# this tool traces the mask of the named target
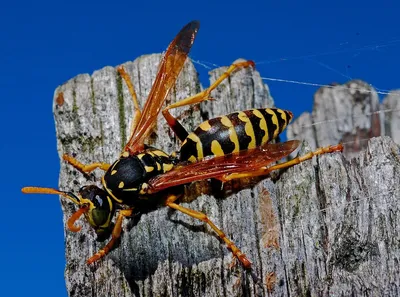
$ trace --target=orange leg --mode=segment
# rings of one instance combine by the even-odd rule
[[[240,68],[252,67],[256,66],[253,61],[245,61],[232,64],[210,87],[199,93],[193,96],[184,99],[170,105],[165,108],[162,113],[168,124],[181,141],[185,140],[188,134],[181,124],[170,114],[169,110],[172,109],[202,102],[210,99],[210,95],[213,90],[225,79],[231,75],[234,71]]]
[[[98,251],[97,253],[87,260],[87,264],[91,264],[107,255],[110,251],[116,242],[120,237],[122,230],[122,223],[124,218],[132,215],[133,210],[131,209],[127,209],[129,210],[122,210],[120,211],[118,216],[114,227],[112,233],[112,237],[105,247]]]
[[[83,207],[81,208],[80,208],[68,219],[67,224],[68,229],[73,232],[78,232],[82,229],[81,228],[80,226],[75,226],[75,222],[85,213],[89,210],[89,207]]]
[[[289,161],[282,163],[269,167],[263,167],[259,169],[253,171],[240,173],[234,173],[223,176],[220,180],[224,182],[229,181],[234,179],[245,178],[255,177],[269,174],[270,173],[275,170],[284,169],[303,162],[310,159],[315,156],[324,154],[328,153],[339,152],[343,152],[343,147],[342,143],[337,145],[319,148],[312,152],[310,152],[302,156],[297,157]]]
[[[130,134],[132,135],[133,132],[138,122],[141,117],[141,112],[138,101],[137,97],[133,84],[129,75],[121,65],[120,67],[116,68],[118,72],[124,80],[126,84],[131,95],[134,106],[134,115],[133,120],[131,124],[131,129]],[[130,139],[131,136],[127,138]]]
[[[225,243],[227,247],[232,253],[242,264],[245,269],[250,270],[252,264],[247,258],[245,254],[241,252],[239,248],[230,240],[226,236],[223,231],[218,228],[212,221],[210,221],[206,214],[184,207],[173,202],[178,198],[178,196],[172,195],[166,200],[166,205],[199,220],[200,220],[208,224],[217,234]]]
[[[102,170],[106,171],[109,169],[110,165],[110,164],[105,163],[101,162],[94,163],[86,165],[80,162],[74,158],[66,154],[64,154],[63,157],[64,160],[70,164],[75,168],[80,171],[85,173],[89,173],[96,169],[96,168],[100,168]]]

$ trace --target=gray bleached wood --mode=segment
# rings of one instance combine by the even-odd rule
[[[400,90],[396,90],[389,93],[385,98],[382,103],[381,108],[383,112],[384,116],[384,127],[383,125],[384,130],[383,135],[387,135],[391,137],[396,143],[400,144]]]
[[[266,178],[254,187],[244,186],[223,197],[210,196],[208,190],[192,184],[186,192],[189,198],[183,205],[205,212],[253,261],[255,271],[268,286],[261,289],[254,285],[250,276],[245,274],[239,266],[229,268],[232,258],[226,248],[204,224],[165,208],[141,215],[138,220],[126,220],[120,245],[102,260],[90,267],[84,262],[104,244],[96,242],[94,233],[84,220],[78,221],[83,227],[80,233],[65,232],[67,262],[65,274],[69,296],[244,296],[267,295],[268,290],[271,296],[330,296],[365,295],[367,291],[373,295],[394,295],[400,287],[398,262],[400,236],[399,231],[399,149],[389,138],[377,138],[370,141],[367,150],[350,162],[345,160],[340,153],[319,157],[316,166],[307,162],[284,171],[275,183]],[[78,160],[87,163],[98,161],[112,162],[117,158],[128,136],[133,107],[127,90],[113,67],[106,67],[91,75],[80,75],[56,89],[55,98],[63,91],[64,104],[54,103],[59,155],[66,153],[77,155]],[[189,131],[201,122],[201,112],[212,117],[236,110],[269,105],[273,102],[258,73],[248,68],[238,72],[211,95],[218,101],[173,112],[182,115],[182,123]],[[160,55],[148,55],[124,65],[131,75],[142,106],[155,76]],[[200,85],[194,66],[188,61],[169,100],[173,102],[200,91]],[[80,186],[97,182],[103,173],[98,171],[86,177],[61,161],[60,188],[77,192]],[[149,143],[171,153],[178,148],[177,141],[161,116],[157,128]],[[76,209],[71,203],[62,200],[65,221]],[[224,69],[217,69],[211,75],[213,79]]]
[[[299,137],[307,141],[314,148],[324,146],[341,142],[345,144],[344,155],[349,159],[356,156],[360,151],[366,148],[368,139],[385,134],[380,132],[383,125],[383,115],[375,112],[380,111],[379,99],[375,89],[368,84],[360,80],[353,80],[341,85],[333,85],[320,88],[314,95],[314,105],[312,113],[304,113],[288,127],[287,134],[290,139]]]

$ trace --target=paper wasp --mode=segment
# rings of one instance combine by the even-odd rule
[[[51,188],[26,187],[21,190],[26,193],[60,194],[80,207],[70,218],[67,223],[67,228],[75,233],[81,229],[74,224],[83,214],[99,236],[110,228],[117,205],[125,205],[129,208],[119,210],[112,232],[111,240],[99,251],[86,261],[90,264],[104,257],[112,248],[121,235],[123,218],[133,215],[154,201],[160,201],[164,205],[207,223],[225,243],[234,256],[239,260],[245,269],[251,270],[251,262],[241,250],[203,213],[182,206],[176,203],[182,194],[181,187],[186,184],[207,179],[217,179],[223,182],[241,178],[247,178],[268,175],[271,171],[291,166],[309,159],[316,155],[343,150],[341,145],[326,147],[277,165],[273,165],[275,161],[287,156],[299,146],[300,141],[295,140],[274,144],[270,143],[284,130],[293,117],[292,112],[275,108],[254,109],[236,112],[205,121],[192,132],[188,132],[169,111],[175,108],[199,103],[208,100],[211,92],[226,78],[239,68],[255,66],[252,61],[238,62],[233,64],[207,89],[195,95],[177,102],[162,109],[168,93],[174,85],[182,69],[199,28],[199,22],[193,21],[186,25],[170,44],[160,63],[159,70],[143,110],[140,109],[131,80],[122,66],[117,70],[127,85],[135,107],[130,137],[119,158],[112,164],[98,162],[85,165],[70,155],[64,155],[63,159],[83,173],[88,173],[98,168],[106,172],[102,178],[103,189],[93,185],[83,186],[77,195]],[[180,150],[175,154],[170,155],[158,149],[148,146],[144,143],[150,135],[161,109],[163,115],[171,129],[182,142]]]

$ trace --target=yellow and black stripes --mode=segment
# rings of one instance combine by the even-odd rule
[[[196,162],[207,156],[222,156],[231,153],[235,153],[244,150],[251,149],[264,144],[276,138],[286,127],[293,117],[292,112],[273,108],[267,108],[235,112],[228,115],[215,118],[204,122],[193,132],[188,134],[181,147],[180,154],[180,161]],[[102,180],[104,188],[111,197],[118,203],[130,205],[136,205],[140,199],[144,199],[145,188],[148,186],[147,182],[153,177],[170,171],[177,162],[177,159],[160,150],[151,147],[136,155],[131,155],[127,152],[123,152],[118,160],[110,166]]]
[[[292,112],[274,108],[267,108],[265,109],[254,109],[243,111],[235,112],[228,115],[215,118],[204,122],[193,132],[189,134],[182,144],[180,155],[180,160],[194,162],[208,156],[214,155],[219,156],[257,147],[274,139],[284,130],[293,117]]]

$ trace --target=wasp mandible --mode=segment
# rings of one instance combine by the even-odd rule
[[[88,264],[98,261],[110,251],[122,233],[122,223],[125,217],[129,217],[157,200],[164,205],[207,223],[225,243],[227,247],[247,270],[251,270],[252,263],[241,250],[203,213],[178,205],[177,200],[184,194],[180,187],[189,183],[212,178],[225,182],[235,179],[264,176],[275,170],[285,168],[302,162],[318,155],[343,150],[341,145],[325,147],[283,163],[272,165],[277,161],[287,156],[299,146],[300,141],[293,140],[282,143],[270,143],[283,131],[293,118],[293,114],[289,111],[276,108],[253,109],[236,112],[205,121],[196,128],[193,132],[189,133],[170,112],[171,109],[199,103],[210,99],[210,93],[225,79],[238,69],[246,67],[254,67],[254,62],[248,61],[234,63],[208,88],[195,95],[177,102],[162,109],[167,96],[177,80],[199,29],[199,22],[193,20],[182,29],[168,47],[160,63],[157,76],[144,106],[141,111],[130,77],[121,66],[117,69],[127,85],[135,107],[130,137],[118,160],[111,164],[100,162],[84,165],[72,156],[64,155],[62,159],[83,173],[89,173],[98,168],[105,172],[101,180],[102,188],[92,185],[83,186],[77,194],[52,188],[26,187],[21,190],[26,193],[58,194],[70,200],[79,207],[67,222],[67,228],[75,233],[81,229],[74,224],[83,215],[96,232],[100,234],[109,229],[118,204],[128,206],[128,209],[119,209],[110,241],[100,250],[87,260]],[[147,146],[145,143],[155,125],[160,111],[181,143],[180,150],[175,154],[169,154],[159,149]]]

